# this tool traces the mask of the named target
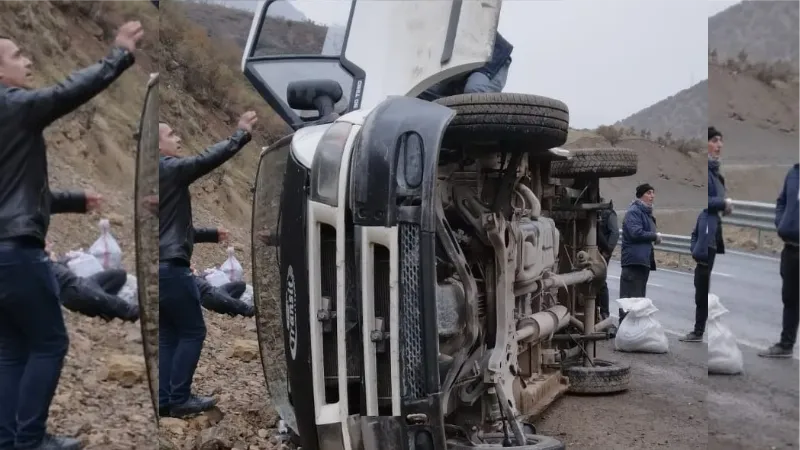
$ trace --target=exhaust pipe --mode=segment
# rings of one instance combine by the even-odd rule
[[[536,313],[522,319],[518,322],[517,337],[519,341],[538,341],[553,334],[566,326],[570,320],[570,315],[566,306],[561,305],[557,305],[547,310]]]

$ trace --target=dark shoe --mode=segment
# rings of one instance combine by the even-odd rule
[[[703,340],[703,335],[702,333],[698,333],[693,331],[680,338],[679,337],[679,341],[684,342],[702,342]]]
[[[784,346],[780,344],[777,344],[772,346],[765,351],[759,353],[758,356],[768,358],[791,358],[793,354],[793,347]]]
[[[192,394],[188,400],[182,404],[176,405],[172,405],[170,408],[170,417],[181,418],[197,414],[199,414],[212,408],[216,405],[217,400],[211,397],[203,397]]]
[[[253,305],[247,305],[242,315],[245,317],[253,317],[255,314],[255,310]]]
[[[135,322],[139,319],[139,306],[135,304],[130,304],[122,314],[120,314],[120,318],[124,321]]]
[[[160,406],[158,410],[158,413],[159,417],[170,417],[170,408],[167,406],[162,407]]]
[[[29,450],[80,450],[82,446],[79,440],[74,438],[65,437],[46,434],[39,446],[33,447]]]

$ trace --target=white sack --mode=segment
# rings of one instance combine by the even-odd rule
[[[122,268],[122,254],[121,249],[116,240],[110,232],[110,224],[108,219],[102,219],[99,223],[101,234],[99,238],[93,243],[88,252],[96,258],[104,269],[118,269]]]
[[[137,279],[135,276],[128,274],[127,277],[126,282],[121,289],[118,294],[118,296],[128,303],[131,304],[138,304],[138,288]]]
[[[743,356],[735,337],[728,327],[721,322],[720,317],[729,311],[721,304],[719,297],[714,294],[708,294],[708,319],[707,323],[708,339],[708,373],[713,374],[727,374],[731,375],[738,374],[743,372]]]
[[[667,353],[669,348],[668,339],[660,322],[653,317],[654,313],[658,311],[651,300],[647,298],[624,298],[616,300],[621,308],[627,313],[619,325],[615,340],[615,349],[620,351],[629,352],[658,353]]]
[[[251,306],[253,305],[253,286],[247,283],[245,291],[242,295],[239,300]]]
[[[68,260],[67,265],[72,272],[79,277],[86,278],[102,271],[103,268],[98,260],[92,255],[81,250],[75,251],[71,251],[66,254]]]
[[[204,276],[205,280],[214,287],[218,287],[230,282],[228,275],[218,269],[214,268],[207,270]]]
[[[228,277],[230,281],[243,281],[244,275],[243,268],[240,263],[235,256],[235,252],[234,247],[227,247],[227,258],[225,262],[220,266],[220,270],[225,273]]]

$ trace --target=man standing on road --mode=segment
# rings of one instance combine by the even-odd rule
[[[140,22],[128,22],[120,28],[111,50],[103,60],[87,68],[73,73],[61,83],[41,89],[33,89],[32,63],[11,39],[0,37],[0,449],[76,449],[81,447],[77,439],[53,436],[46,432],[46,424],[52,399],[58,384],[69,342],[61,309],[59,288],[50,262],[44,250],[51,212],[51,195],[48,184],[47,152],[43,132],[50,124],[81,106],[103,91],[134,63],[133,52],[144,34]]]
[[[652,213],[655,195],[653,187],[648,183],[638,185],[635,192],[636,198],[631,204],[624,217],[622,231],[621,255],[620,298],[637,298],[646,297],[646,289],[650,272],[656,269],[654,253],[654,244],[661,243],[661,234],[657,232],[656,223]],[[625,316],[624,311],[620,311],[620,321]]]
[[[784,247],[781,254],[780,273],[782,280],[782,291],[783,311],[782,330],[779,343],[776,344],[758,356],[776,358],[788,358],[792,356],[800,320],[800,265],[798,261],[798,246],[800,242],[800,193],[797,186],[800,181],[800,164],[794,164],[786,176],[783,188],[776,202],[776,212],[775,223],[779,237],[784,241]]]
[[[159,315],[159,416],[185,417],[208,410],[217,403],[214,398],[196,396],[190,390],[206,334],[206,330],[198,288],[190,269],[190,264],[195,240],[189,187],[193,182],[209,173],[237,154],[251,139],[252,129],[257,120],[255,112],[249,111],[240,116],[237,128],[231,137],[212,146],[199,155],[188,157],[179,157],[182,142],[169,125],[161,123],[159,127],[159,147],[161,155],[159,167],[159,217],[160,221],[159,240]]]
[[[619,230],[617,216],[613,204],[610,200],[608,209],[604,209],[600,213],[597,225],[597,246],[607,265],[619,240]],[[598,294],[598,300],[600,311],[600,320],[604,320],[610,316],[609,308],[610,298],[606,279],[600,287]],[[601,198],[600,202],[605,204],[605,199]]]
[[[694,330],[680,339],[684,342],[702,342],[708,314],[708,296],[710,288],[710,279],[716,256],[725,253],[721,215],[729,215],[732,211],[732,200],[726,197],[724,177],[720,174],[720,163],[723,140],[722,134],[715,127],[708,127],[708,197],[707,208],[702,211],[697,220],[690,244],[692,256],[696,263],[694,276],[696,316]]]

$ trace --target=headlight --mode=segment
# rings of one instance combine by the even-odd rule
[[[334,207],[338,206],[338,199],[339,177],[342,155],[353,125],[345,122],[335,122],[323,135],[318,145],[312,162],[311,185],[311,200],[329,205]]]

